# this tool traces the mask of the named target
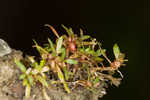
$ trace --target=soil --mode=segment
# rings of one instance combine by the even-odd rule
[[[30,98],[25,98],[25,87],[22,86],[22,80],[21,82],[18,78],[21,72],[20,71],[14,62],[14,58],[21,59],[23,58],[22,53],[21,51],[13,50],[12,49],[12,53],[8,55],[3,56],[5,57],[0,57],[0,100],[98,100],[99,95],[101,97],[106,94],[106,90],[103,88],[105,84],[103,84],[102,82],[101,87],[99,87],[95,93],[92,92],[88,90],[81,87],[78,88],[74,90],[71,91],[73,92],[69,94],[67,93],[62,89],[58,89],[58,88],[54,86],[56,88],[49,88],[45,89],[46,92],[48,97],[50,98],[45,99],[45,97],[42,91],[43,91],[40,84],[32,87],[31,94]]]

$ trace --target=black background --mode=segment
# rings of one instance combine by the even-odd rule
[[[114,87],[108,90],[108,94],[101,100],[149,100],[149,82],[150,78],[149,73],[150,72],[149,55],[150,50],[149,49],[150,44],[149,40],[150,36],[150,8],[148,0],[142,0],[138,1],[134,0],[124,0],[120,1],[112,0],[111,1],[105,0],[87,0],[77,1],[66,0],[68,1],[60,0],[14,0],[0,0],[0,37],[7,41],[12,48],[18,49],[23,51],[28,54],[32,55],[36,54],[34,49],[32,49],[33,42],[32,39],[34,39],[39,42],[43,43],[47,41],[47,37],[54,38],[55,37],[48,28],[44,27],[44,24],[49,24],[53,25],[60,33],[62,31],[61,24],[51,24],[53,23],[73,23],[71,24],[65,24],[63,25],[74,27],[72,28],[78,31],[80,27],[85,30],[87,35],[89,34],[96,38],[103,43],[103,47],[107,49],[108,54],[112,55],[112,48],[113,44],[117,42],[121,48],[122,52],[125,52],[129,61],[126,67],[120,69],[125,77],[122,82],[119,88]],[[81,24],[83,23],[100,23],[98,24]]]

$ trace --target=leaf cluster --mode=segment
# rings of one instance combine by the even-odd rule
[[[15,62],[20,69],[22,73],[20,76],[20,79],[23,80],[23,85],[26,86],[26,96],[30,96],[31,86],[36,84],[41,83],[43,87],[47,87],[51,84],[62,84],[64,88],[64,89],[67,93],[71,93],[71,90],[76,88],[79,87],[83,87],[88,89],[93,90],[97,88],[101,85],[102,82],[114,84],[116,86],[118,86],[120,82],[121,78],[116,78],[112,76],[117,72],[119,72],[120,76],[123,77],[123,76],[119,70],[120,66],[124,66],[124,61],[126,61],[124,58],[124,54],[120,52],[119,46],[116,43],[113,48],[113,52],[115,57],[114,61],[110,61],[106,54],[106,50],[101,47],[102,45],[94,38],[88,35],[84,35],[82,30],[80,28],[80,36],[79,36],[73,32],[72,28],[67,28],[66,26],[62,25],[62,26],[66,31],[69,34],[65,34],[61,36],[59,36],[59,35],[55,29],[51,26],[49,25],[45,25],[51,28],[54,33],[57,37],[55,43],[49,38],[48,39],[48,43],[42,46],[41,46],[34,40],[35,45],[33,46],[37,49],[40,54],[40,60],[39,62],[35,60],[33,56],[29,56],[25,59],[24,60],[28,64],[23,64],[21,61],[15,60]],[[103,62],[106,61],[109,63],[109,66],[105,66]],[[50,83],[46,80],[52,80],[51,83]]]

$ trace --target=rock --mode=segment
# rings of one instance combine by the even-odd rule
[[[18,50],[11,49],[11,51],[10,53],[6,52],[8,53],[5,52],[5,55],[0,52],[1,53],[0,55],[3,55],[2,57],[0,56],[0,100],[20,100],[21,96],[22,98],[24,94],[24,88],[22,86],[21,81],[19,82],[17,82],[17,80],[20,74],[20,72],[15,63],[14,62],[14,58],[18,59],[18,60],[23,58],[22,56],[22,52],[20,51],[16,51]],[[1,47],[1,43],[0,45],[0,50],[2,50]],[[20,99],[15,99],[18,98]],[[0,41],[1,42],[1,39]]]
[[[16,74],[19,74],[19,69],[17,69],[16,64],[14,62],[14,58],[18,59],[22,59],[22,52],[21,51],[11,50],[13,51],[9,54],[2,57],[0,57],[0,85],[4,82],[6,82],[12,79],[14,78],[12,77],[16,77]]]
[[[0,57],[2,57],[6,55],[11,53],[12,50],[11,49],[9,46],[4,40],[0,39]]]

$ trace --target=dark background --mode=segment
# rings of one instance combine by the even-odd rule
[[[62,31],[61,24],[51,24],[53,23],[79,23],[77,24],[64,24],[64,25],[73,27],[73,29],[77,30],[78,33],[79,28],[83,28],[86,32],[96,38],[103,43],[103,47],[107,49],[107,51],[111,56],[112,52],[112,48],[113,44],[117,42],[121,48],[122,52],[126,53],[128,59],[127,66],[121,69],[121,70],[125,77],[122,82],[119,88],[114,87],[108,90],[108,94],[101,100],[149,100],[150,96],[149,95],[149,83],[150,79],[149,72],[150,72],[149,55],[150,49],[149,51],[150,44],[149,40],[150,36],[150,8],[148,0],[142,0],[138,1],[134,0],[124,0],[120,1],[112,0],[111,1],[105,0],[88,0],[74,1],[76,2],[70,0],[66,1],[62,0],[20,0],[0,0],[0,37],[7,41],[12,48],[18,49],[23,51],[28,54],[32,55],[36,54],[34,49],[32,49],[33,42],[32,39],[34,39],[42,43],[46,42],[48,36],[51,38],[55,38],[55,37],[48,28],[44,27],[44,24],[49,24],[53,25],[60,33]],[[100,23],[98,24],[81,24],[83,23]]]

